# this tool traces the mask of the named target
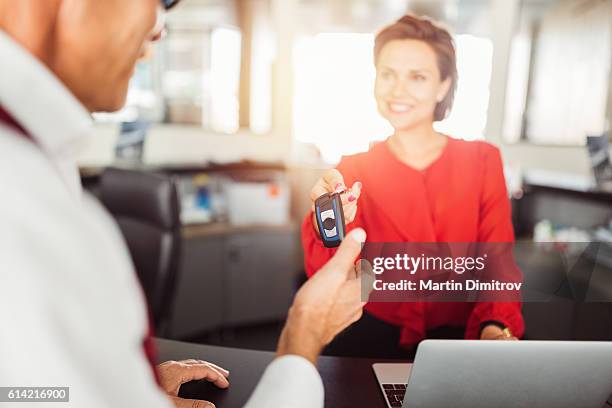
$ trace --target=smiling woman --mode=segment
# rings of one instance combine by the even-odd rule
[[[393,134],[385,141],[375,144],[366,152],[344,157],[335,169],[330,170],[316,183],[311,192],[313,199],[326,192],[350,190],[342,194],[343,208],[348,231],[357,226],[367,230],[369,242],[466,242],[510,242],[514,239],[501,159],[498,149],[483,141],[465,141],[452,138],[435,130],[434,123],[446,118],[453,104],[458,75],[454,42],[449,32],[429,19],[408,15],[380,31],[373,44],[376,73],[374,93],[379,114],[393,127]],[[465,338],[478,339],[502,338],[503,330],[508,330],[520,338],[524,329],[520,304],[516,302],[441,303],[429,302],[373,302],[366,305],[364,317],[330,345],[328,354],[382,358],[391,357],[402,358],[422,340],[434,333],[446,332],[455,337],[459,328]],[[310,213],[304,220],[302,234],[307,275],[311,275],[333,255],[333,250],[324,247],[313,223],[313,217]],[[518,273],[516,266],[512,265],[512,273]]]

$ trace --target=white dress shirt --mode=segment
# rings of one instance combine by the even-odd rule
[[[70,386],[70,407],[168,407],[172,405],[157,385],[141,344],[148,326],[144,299],[123,240],[113,220],[94,198],[82,191],[75,155],[91,138],[91,116],[54,74],[0,29],[0,105],[20,123],[34,139],[34,143],[0,123],[0,386]],[[252,408],[313,407],[323,407],[323,385],[316,368],[305,359],[297,356],[287,356],[274,360],[266,370],[246,407]],[[17,407],[28,406],[20,402]]]

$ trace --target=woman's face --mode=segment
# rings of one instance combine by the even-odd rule
[[[397,130],[411,129],[424,123],[432,123],[434,119],[434,113],[437,103],[443,100],[450,87],[450,78],[441,80],[435,52],[427,43],[418,40],[406,39],[404,40],[394,40],[387,43],[380,52],[376,66],[375,97],[380,114]]]

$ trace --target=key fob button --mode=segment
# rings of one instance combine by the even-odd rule
[[[335,229],[336,225],[335,224],[335,220],[330,218],[324,219],[323,226],[325,230],[330,230]]]
[[[331,238],[336,236],[337,234],[337,230],[335,226],[331,230],[326,228],[324,231],[326,235],[327,238]]]
[[[335,220],[335,215],[333,210],[331,208],[330,210],[322,211],[320,215],[321,215],[321,218],[324,222],[328,220],[329,219],[333,220],[331,221]]]

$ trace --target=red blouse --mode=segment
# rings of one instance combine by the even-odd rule
[[[363,185],[355,220],[347,226],[348,231],[358,226],[366,230],[369,242],[514,242],[510,203],[507,194],[500,153],[496,147],[481,141],[470,142],[449,138],[441,156],[421,172],[399,161],[390,150],[387,142],[378,143],[367,152],[344,157],[337,167],[344,177],[347,187],[360,180]],[[525,333],[520,302],[495,302],[459,303],[423,302],[381,303],[369,302],[365,308],[369,313],[386,322],[402,327],[400,344],[413,345],[424,339],[428,330],[443,326],[466,326],[465,339],[479,339],[481,323],[492,320],[503,323],[519,338]],[[305,255],[306,274],[310,277],[328,261],[335,251],[324,247],[313,227],[311,212],[302,223],[302,239]]]

